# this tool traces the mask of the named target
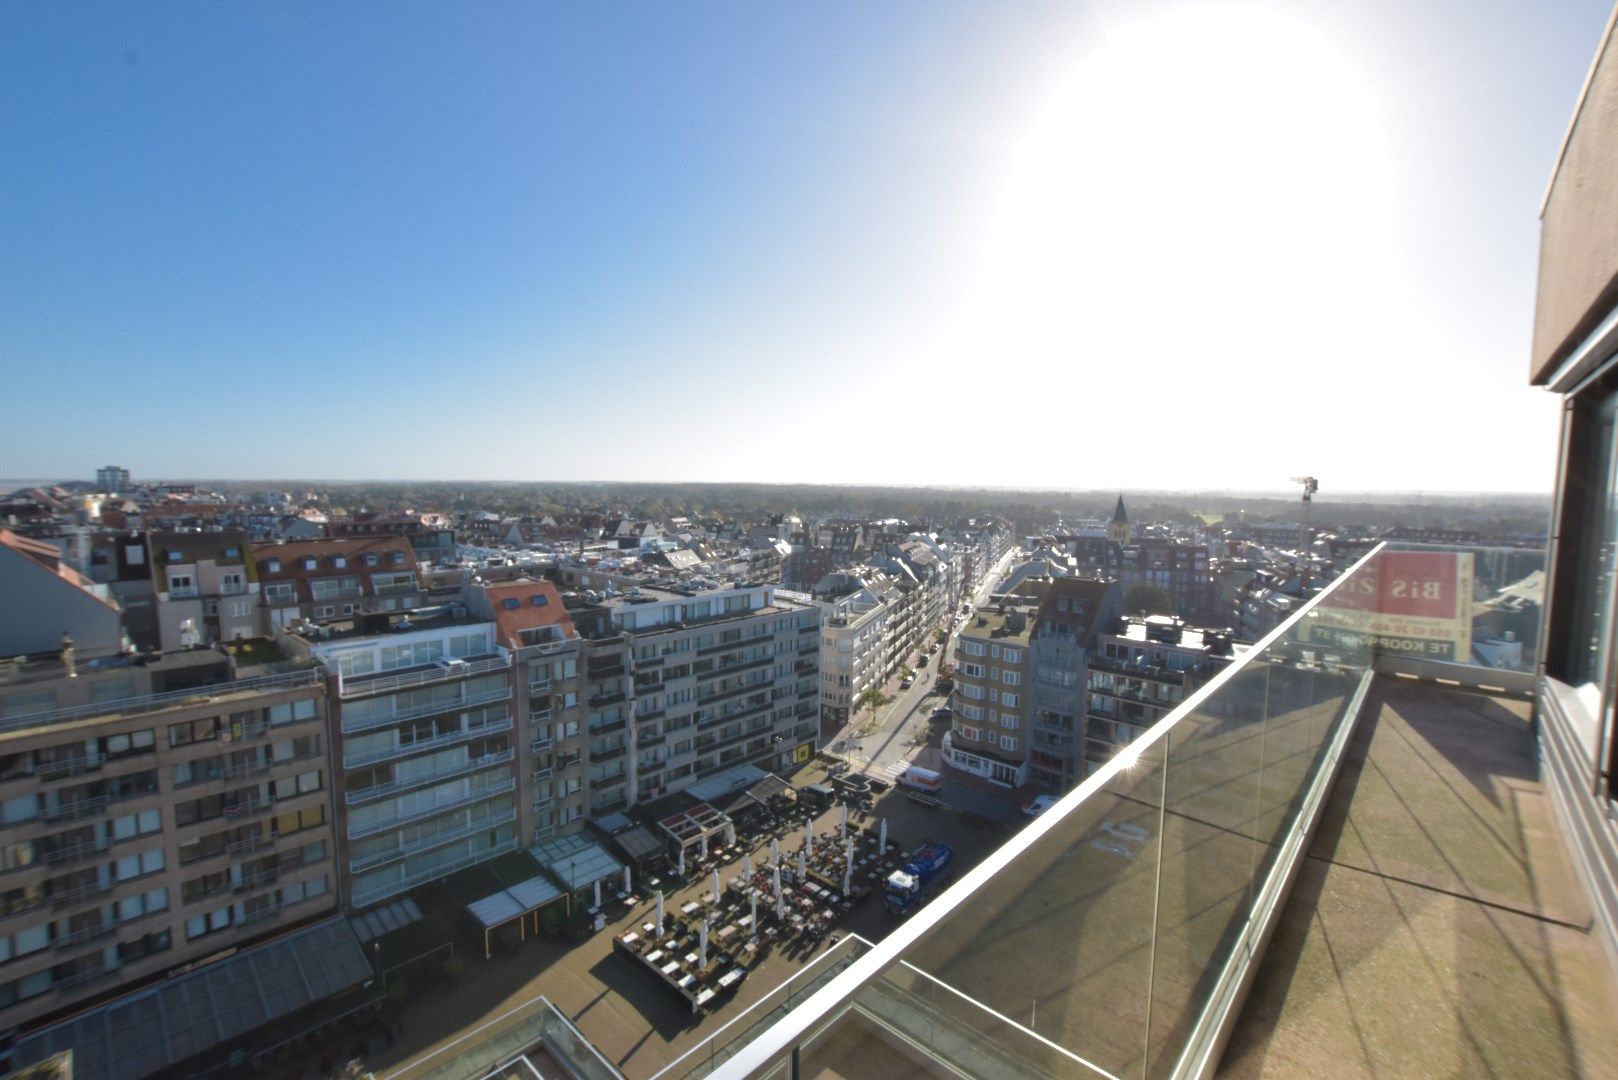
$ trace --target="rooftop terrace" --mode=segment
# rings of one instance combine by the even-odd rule
[[[1220,1073],[1235,1080],[1305,1076],[1618,1076],[1618,1000],[1614,978],[1538,771],[1529,702],[1379,677],[1348,750],[1341,773],[1220,1066]]]

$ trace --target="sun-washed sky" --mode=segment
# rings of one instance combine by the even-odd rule
[[[876,482],[1076,488],[1286,488],[1288,476],[1312,472],[1330,490],[1548,490],[1554,461],[1554,401],[1526,386],[1540,196],[1611,6],[1606,0],[1110,3],[529,4],[0,4],[0,476],[90,478],[96,465],[119,461],[141,478],[228,477]]]

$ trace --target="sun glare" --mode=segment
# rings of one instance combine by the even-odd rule
[[[1111,27],[1082,53],[1021,140],[990,223],[976,304],[956,340],[971,363],[995,354],[1047,379],[1073,379],[1101,394],[1138,385],[1139,363],[1171,363],[1213,407],[1235,364],[1249,393],[1270,366],[1283,371],[1303,344],[1348,358],[1369,343],[1340,316],[1384,287],[1390,222],[1387,171],[1376,106],[1355,67],[1327,35],[1278,9],[1253,5],[1197,5]]]

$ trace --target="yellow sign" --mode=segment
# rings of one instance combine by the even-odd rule
[[[804,763],[809,761],[813,753],[813,743],[802,743],[796,749],[794,759],[796,763]]]

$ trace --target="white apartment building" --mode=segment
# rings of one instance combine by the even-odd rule
[[[822,610],[820,645],[820,713],[822,722],[838,727],[848,721],[865,691],[882,684],[884,675],[885,644],[887,639],[889,607],[884,598],[867,586],[846,596],[814,601]]]

